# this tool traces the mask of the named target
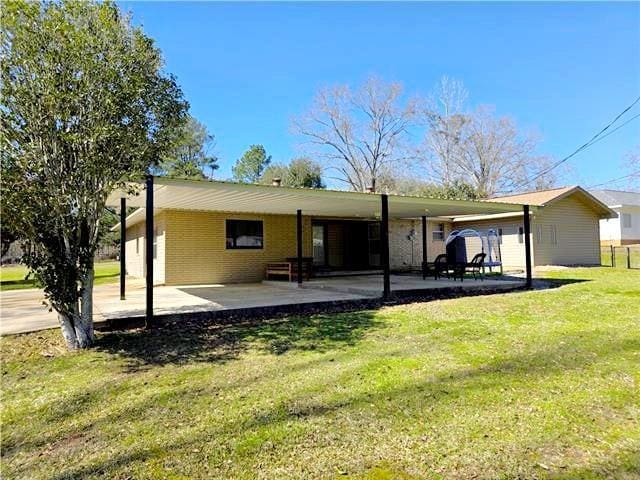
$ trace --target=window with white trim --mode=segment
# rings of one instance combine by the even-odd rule
[[[524,227],[520,226],[519,228],[518,226],[518,242],[519,244],[523,244],[524,242]]]
[[[622,227],[625,228],[630,228],[632,227],[632,223],[631,214],[627,213],[622,213]]]
[[[439,223],[441,224],[437,224],[436,228],[432,232],[432,240],[435,241],[444,241],[445,227],[443,223]]]
[[[543,244],[543,230],[542,225],[537,225],[536,228],[536,243],[541,244]]]

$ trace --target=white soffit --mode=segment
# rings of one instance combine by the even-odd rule
[[[242,184],[228,182],[179,180],[155,177],[154,182],[154,209],[163,209],[239,212],[262,214],[295,214],[298,209],[302,210],[303,215],[314,216],[364,218],[376,218],[380,216],[381,208],[381,195],[375,194],[317,189],[295,188]],[[519,204],[461,200],[446,200],[430,198],[389,195],[389,217],[394,218],[413,218],[425,215],[431,217],[454,217],[464,215],[521,212],[523,207]],[[140,186],[138,195],[127,195],[127,206],[145,207],[145,194],[143,185]],[[108,198],[108,206],[119,206],[122,192],[115,192]]]

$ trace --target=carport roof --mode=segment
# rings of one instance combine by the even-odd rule
[[[163,209],[236,212],[259,214],[295,214],[299,208],[304,215],[345,218],[379,218],[381,210],[380,194],[305,188],[296,188],[266,185],[244,184],[216,181],[183,180],[154,177],[154,209]],[[424,215],[430,217],[454,217],[463,215],[504,213],[522,211],[522,204],[507,203],[495,201],[448,200],[434,198],[393,195],[389,195],[389,218],[416,218]],[[128,206],[145,208],[144,184],[131,184],[138,190],[136,194],[127,194],[122,191],[114,192],[109,198],[107,204],[111,206],[119,206],[121,197],[126,197]],[[130,217],[135,222],[144,219],[143,215],[134,213]]]

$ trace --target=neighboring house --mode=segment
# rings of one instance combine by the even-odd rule
[[[488,201],[512,202],[531,205],[539,208],[531,214],[532,258],[534,266],[553,265],[600,265],[600,242],[599,225],[601,220],[612,217],[615,213],[595,197],[579,186],[566,187],[495,198]],[[453,225],[456,229],[470,228],[484,230],[491,228],[499,233],[502,261],[505,268],[522,268],[524,264],[524,230],[521,213],[454,218]]]
[[[600,220],[600,239],[601,245],[606,246],[612,245],[615,246],[636,244],[640,244],[640,193],[614,190],[594,190],[590,192],[603,203],[616,212],[616,217],[607,219]]]
[[[239,184],[227,182],[174,180],[157,177],[154,189],[154,218],[153,253],[154,283],[175,285],[253,282],[263,280],[267,263],[278,262],[297,255],[297,210],[301,210],[302,255],[312,258],[316,272],[360,272],[381,269],[381,196],[377,194]],[[445,241],[451,230],[474,226],[500,229],[505,266],[520,268],[524,266],[522,203],[532,203],[533,264],[599,264],[598,220],[614,213],[579,187],[549,192],[525,195],[521,203],[516,197],[486,201],[449,200],[389,195],[389,262],[392,270],[419,270],[422,263],[422,215],[427,225],[427,259],[432,262],[438,254],[445,252]],[[142,278],[145,274],[145,210],[141,207],[126,218],[126,270],[128,275]],[[129,205],[144,207],[144,195],[128,198]],[[116,206],[119,200],[115,195],[109,203]]]

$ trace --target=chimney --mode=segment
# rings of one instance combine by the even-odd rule
[[[277,177],[273,177],[275,178],[272,178],[272,185],[277,187],[281,186],[281,178]]]

